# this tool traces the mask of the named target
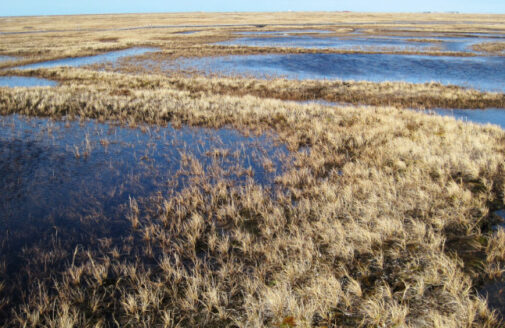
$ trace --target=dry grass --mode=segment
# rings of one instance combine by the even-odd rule
[[[199,93],[178,90],[168,79],[97,72],[48,70],[66,82],[56,88],[0,89],[0,114],[16,113],[52,117],[73,116],[126,122],[172,123],[213,127],[231,126],[246,131],[274,130],[290,150],[309,149],[295,153],[294,167],[276,177],[277,192],[254,184],[238,185],[227,179],[212,184],[194,164],[192,184],[169,198],[156,195],[143,201],[147,209],[139,212],[137,199],[130,202],[132,230],[118,245],[103,243],[98,247],[62,254],[63,270],[39,277],[33,272],[32,285],[23,290],[22,301],[5,314],[5,326],[86,327],[122,326],[127,327],[237,326],[242,327],[275,326],[390,327],[498,327],[500,322],[474,290],[487,278],[490,266],[484,264],[503,260],[502,233],[492,235],[489,212],[504,205],[505,132],[497,127],[466,124],[455,120],[387,107],[353,108],[331,108],[315,105],[303,105],[245,95],[239,97],[217,94],[210,88]],[[56,243],[52,254],[60,254]]]
[[[473,50],[493,54],[504,54],[505,52],[505,42],[484,42],[472,46]]]
[[[379,83],[360,81],[287,80],[281,79],[260,80],[251,78],[228,78],[204,77],[200,76],[188,77],[172,72],[168,78],[166,72],[162,75],[153,75],[160,70],[151,68],[147,69],[129,64],[118,69],[132,73],[136,73],[135,77],[126,75],[102,74],[87,70],[79,69],[58,68],[45,70],[13,71],[7,71],[0,73],[6,75],[11,74],[33,76],[57,80],[66,85],[72,85],[76,79],[81,84],[97,85],[97,80],[121,93],[128,93],[134,89],[143,88],[148,83],[159,88],[174,88],[190,92],[193,94],[210,93],[239,96],[251,95],[263,98],[272,98],[297,101],[322,100],[357,104],[393,106],[407,108],[505,108],[505,95],[501,93],[485,92],[453,86],[446,86],[436,83],[414,84],[402,82],[385,82]],[[123,77],[118,81],[117,76]]]

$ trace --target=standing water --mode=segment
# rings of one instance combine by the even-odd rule
[[[414,83],[437,82],[473,88],[486,91],[505,91],[505,57],[461,57],[410,55],[371,54],[289,54],[226,56],[207,58],[180,59],[174,62],[165,64],[167,68],[194,69],[210,74],[215,73],[225,75],[244,75],[262,78],[269,77],[283,77],[291,79],[322,79],[365,80],[374,82],[393,81],[402,81]]]
[[[30,69],[49,68],[63,66],[77,67],[87,65],[109,62],[115,62],[122,58],[141,55],[150,52],[154,52],[159,50],[155,48],[129,48],[131,49],[120,50],[92,56],[69,58],[61,59],[38,63],[20,66],[16,67],[18,69]]]

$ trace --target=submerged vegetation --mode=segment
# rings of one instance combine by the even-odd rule
[[[493,309],[480,291],[491,282],[502,286],[505,267],[505,230],[494,212],[505,207],[505,131],[494,125],[483,126],[409,110],[404,108],[471,108],[504,107],[505,95],[430,83],[262,80],[246,78],[187,76],[181,72],[168,76],[150,74],[127,63],[118,67],[105,67],[118,72],[71,68],[1,71],[0,76],[14,74],[44,78],[60,82],[56,87],[0,88],[0,113],[4,131],[12,131],[14,138],[0,141],[0,168],[12,173],[0,179],[4,189],[22,199],[33,192],[24,188],[49,181],[57,188],[71,172],[34,171],[26,162],[55,161],[62,167],[94,167],[97,154],[110,154],[116,149],[129,149],[133,165],[139,165],[155,187],[146,189],[141,174],[111,157],[104,162],[107,166],[100,175],[86,175],[67,196],[74,199],[56,204],[48,213],[39,212],[17,221],[4,210],[0,216],[1,237],[0,250],[0,326],[9,327],[395,327],[502,327],[503,308]],[[202,48],[194,42],[225,40],[237,27],[199,28],[197,33],[185,35],[186,28],[175,28],[174,37],[154,27],[137,32],[121,29],[133,17],[127,14],[116,21],[108,17],[78,17],[78,25],[93,42],[82,45],[71,31],[44,32],[34,43],[40,54],[29,47],[28,34],[9,34],[0,43],[2,53],[27,55],[23,63],[58,57],[60,49],[47,43],[58,34],[71,55],[98,52],[116,47],[178,45],[189,53]],[[337,33],[355,32],[342,29],[357,24],[371,34],[416,27],[422,32],[437,32],[434,26],[420,22],[424,15],[407,15],[415,24],[397,22],[399,15],[300,14],[261,16],[243,30],[268,29],[280,16],[287,25],[346,17]],[[152,154],[156,146],[177,143],[160,131],[168,126],[178,129],[187,127],[236,129],[245,136],[267,135],[284,151],[273,154],[264,143],[256,143],[254,157],[243,157],[232,139],[225,144],[211,138],[191,144],[198,150],[181,147],[158,158]],[[441,15],[448,22],[436,25],[447,33],[480,32],[503,28],[501,16],[481,15],[479,24],[458,24],[462,17],[472,20],[476,17]],[[239,24],[245,14],[226,14],[212,18],[203,14],[174,15],[176,23],[189,22]],[[94,130],[83,136],[76,124],[129,128],[127,135],[141,134],[146,141],[135,148],[132,137],[119,138],[117,130]],[[64,149],[56,139],[73,128],[75,143]],[[41,30],[53,30],[69,18],[56,22],[37,17]],[[136,25],[166,23],[166,16],[152,15],[147,22],[140,14]],[[293,103],[314,99],[352,103],[356,106]],[[33,132],[21,124],[17,133],[15,120],[36,117]],[[118,185],[100,184],[99,176],[119,174]],[[46,140],[58,156],[44,156],[44,148],[36,146]],[[0,199],[0,208],[12,210],[12,199]],[[5,32],[24,32],[16,27],[6,28],[2,17],[0,27]],[[162,171],[174,162],[176,173]],[[18,28],[28,21],[16,18]],[[32,184],[18,178],[24,173]],[[11,40],[21,41],[10,49]],[[23,228],[23,219],[33,224]]]

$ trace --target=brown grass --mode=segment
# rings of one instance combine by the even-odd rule
[[[195,163],[192,170],[195,176],[191,185],[169,198],[154,195],[145,201],[148,210],[139,213],[137,200],[130,201],[131,238],[123,239],[117,251],[108,243],[62,256],[67,261],[64,270],[45,279],[35,278],[21,304],[15,306],[6,318],[5,326],[100,327],[117,325],[126,327],[223,326],[371,327],[386,326],[424,327],[496,327],[501,324],[476,291],[491,270],[486,264],[503,260],[502,233],[492,235],[489,213],[504,204],[505,132],[497,127],[468,124],[451,119],[387,107],[330,108],[317,105],[303,105],[245,95],[240,97],[204,92],[181,91],[157,77],[123,75],[110,73],[53,71],[56,76],[67,75],[64,85],[54,88],[0,89],[0,114],[7,115],[13,113],[54,117],[71,116],[128,122],[171,123],[215,127],[230,126],[246,131],[274,130],[295,154],[294,167],[275,178],[279,190],[274,193],[253,183],[238,186],[226,178],[212,185]]]
[[[305,80],[301,81],[280,79],[261,80],[250,78],[204,77],[200,76],[188,77],[172,72],[171,77],[152,74],[158,70],[151,68],[147,70],[139,66],[128,64],[118,70],[137,73],[135,77],[123,78],[117,81],[116,76],[128,76],[126,75],[105,75],[82,69],[55,68],[47,70],[7,71],[0,73],[5,75],[14,74],[19,75],[36,76],[56,80],[66,85],[72,85],[77,80],[83,84],[97,85],[97,79],[113,88],[118,95],[130,93],[134,89],[143,88],[146,82],[161,88],[174,88],[190,92],[194,94],[209,93],[239,96],[251,95],[263,98],[271,98],[298,101],[321,100],[357,104],[425,109],[434,108],[505,108],[505,95],[501,93],[485,92],[453,86],[446,86],[436,83],[414,84],[402,82],[386,82],[378,83],[361,81],[341,81]],[[136,76],[145,72],[150,74]]]
[[[472,46],[473,50],[493,54],[504,54],[505,52],[505,42],[484,42]]]

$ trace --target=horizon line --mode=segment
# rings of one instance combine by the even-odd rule
[[[446,14],[457,15],[461,14],[466,15],[505,15],[505,12],[495,13],[497,12],[478,12],[452,11],[363,11],[341,10],[291,10],[269,11],[243,10],[245,11],[159,11],[137,12],[115,12],[93,13],[66,13],[44,14],[14,15],[0,15],[0,18],[29,17],[41,17],[64,16],[89,16],[114,15],[159,14],[204,14],[249,13],[351,13],[358,14],[362,13],[371,14]]]

